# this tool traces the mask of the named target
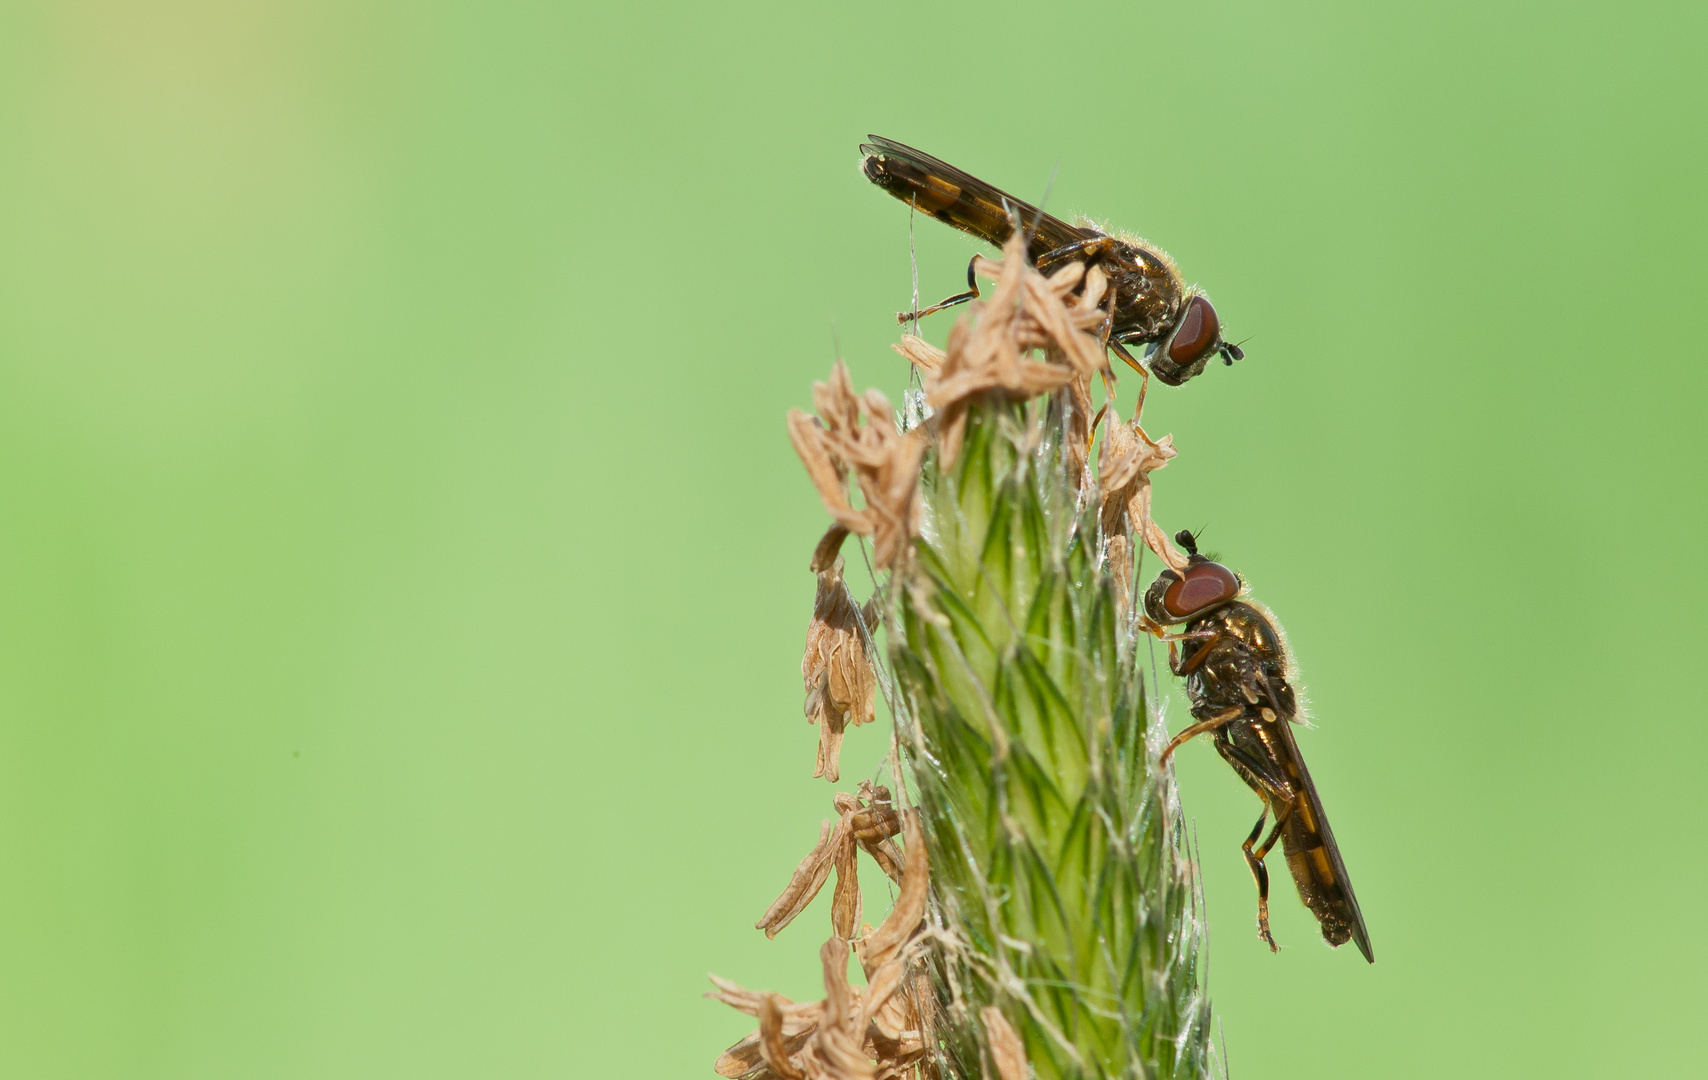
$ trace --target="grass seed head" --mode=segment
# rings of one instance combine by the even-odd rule
[[[1031,265],[1018,231],[997,260],[976,259],[974,272],[995,284],[951,329],[945,350],[910,335],[897,345],[924,385],[904,431],[881,393],[857,393],[841,360],[813,391],[816,416],[791,411],[787,432],[833,522],[810,560],[818,584],[802,667],[808,719],[820,728],[816,775],[835,781],[843,732],[872,720],[879,687],[894,708],[897,730],[890,768],[908,810],[870,781],[833,799],[837,813],[757,926],[772,938],[799,916],[835,873],[829,938],[820,951],[825,998],[801,1004],[715,978],[712,996],[756,1018],[759,1026],[717,1060],[719,1075],[746,1080],[996,1080],[1141,1075],[1196,1080],[1207,1072],[1209,1005],[1201,990],[1199,950],[1204,932],[1194,866],[1187,857],[1172,778],[1154,759],[1166,736],[1139,672],[1130,594],[1136,536],[1172,568],[1187,564],[1151,518],[1151,474],[1175,457],[1174,445],[1116,417],[1106,351],[1113,294],[1102,269],[1069,263],[1046,277]],[[862,927],[857,856],[864,850],[900,888],[891,911],[878,928]],[[850,533],[869,540],[880,588],[862,609],[846,587],[840,550]],[[1093,415],[1092,378],[1104,377],[1112,400]],[[867,977],[863,990],[847,980],[850,949]],[[875,656],[872,635],[881,609],[887,653]],[[1093,470],[1092,450],[1099,425],[1106,433]]]

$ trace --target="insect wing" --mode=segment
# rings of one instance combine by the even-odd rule
[[[1373,950],[1347,871],[1322,807],[1320,797],[1301,756],[1287,720],[1274,724],[1286,759],[1282,762],[1302,799],[1282,829],[1284,855],[1302,897],[1323,926],[1325,937],[1332,941],[1331,931],[1338,926],[1348,931],[1367,961],[1373,963]]]
[[[866,157],[863,168],[868,178],[901,200],[999,248],[1012,232],[1010,210],[1032,234],[1028,252],[1034,261],[1049,251],[1101,235],[1097,231],[1072,226],[929,154],[877,135],[868,135],[869,141],[858,148]]]

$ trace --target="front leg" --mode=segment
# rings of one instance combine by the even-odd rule
[[[1168,644],[1169,650],[1169,666],[1172,674],[1183,677],[1204,663],[1210,650],[1222,639],[1223,633],[1219,630],[1188,631],[1182,634],[1169,634],[1162,625],[1145,616],[1139,615],[1139,629]],[[1183,664],[1176,647],[1178,642],[1204,642],[1204,646]]]
[[[1219,631],[1198,631],[1180,635],[1158,635],[1168,643],[1170,671],[1177,677],[1184,677],[1199,668],[1206,662],[1211,651],[1221,641],[1223,634]],[[1177,649],[1178,642],[1201,642],[1202,646],[1183,661]]]
[[[1224,638],[1224,634],[1221,630],[1194,631],[1186,635],[1181,635],[1178,640],[1188,640],[1201,642],[1200,647],[1189,657],[1184,660],[1175,674],[1181,676],[1191,674],[1206,663],[1217,646]]]
[[[1142,379],[1138,396],[1133,415],[1135,424],[1141,419],[1149,380],[1151,375],[1150,371],[1119,343],[1111,341],[1108,346],[1118,356],[1125,362],[1141,374]],[[1152,442],[1146,436],[1146,442],[1154,446]]]

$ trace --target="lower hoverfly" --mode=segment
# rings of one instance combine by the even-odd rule
[[[1165,570],[1145,594],[1145,610],[1168,643],[1170,671],[1185,679],[1194,722],[1173,739],[1160,757],[1164,763],[1177,747],[1199,734],[1213,733],[1215,749],[1262,800],[1265,808],[1241,848],[1258,887],[1259,934],[1273,951],[1278,951],[1268,921],[1268,874],[1263,860],[1279,837],[1302,902],[1318,919],[1323,937],[1333,947],[1352,939],[1367,960],[1373,962],[1372,947],[1343,861],[1290,727],[1298,719],[1291,660],[1274,616],[1259,605],[1239,599],[1244,583],[1232,570],[1198,553],[1194,535],[1184,530],[1175,537],[1191,558],[1183,573]],[[1160,627],[1184,623],[1184,633],[1163,634]],[[1275,824],[1266,839],[1258,843],[1271,813]]]
[[[1245,356],[1240,346],[1223,341],[1217,313],[1205,294],[1185,284],[1169,256],[1137,237],[1107,234],[1091,224],[1070,225],[930,155],[890,139],[869,134],[869,142],[861,145],[862,169],[867,178],[902,201],[950,225],[1001,248],[1018,222],[1029,234],[1029,258],[1045,275],[1071,261],[1100,266],[1109,279],[1113,294],[1108,344],[1134,369],[1176,386],[1199,374],[1216,354],[1229,365]],[[898,313],[898,321],[932,313],[979,297],[973,264],[968,264],[968,290],[922,311]],[[1122,345],[1149,345],[1150,373]]]

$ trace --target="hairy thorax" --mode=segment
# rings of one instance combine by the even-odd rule
[[[1282,639],[1270,619],[1251,604],[1236,602],[1217,608],[1189,624],[1189,633],[1195,638],[1215,638],[1190,642],[1182,656],[1182,665],[1190,670],[1186,684],[1194,716],[1203,718],[1236,706],[1259,714],[1267,706],[1281,719],[1291,718],[1297,709],[1288,677],[1289,662]]]

